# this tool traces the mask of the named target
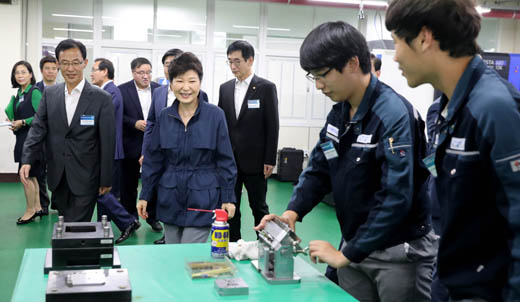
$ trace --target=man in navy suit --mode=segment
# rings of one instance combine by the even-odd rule
[[[151,107],[153,91],[161,85],[151,81],[152,73],[152,66],[149,60],[142,57],[138,57],[131,62],[131,67],[133,80],[124,83],[119,86],[123,100],[123,143],[125,154],[125,158],[123,159],[122,170],[121,202],[128,212],[138,219],[136,206],[140,167],[139,161],[141,154],[143,142],[143,138],[146,127],[146,118]],[[147,221],[154,231],[162,231],[162,227],[156,219],[155,212],[155,199],[149,202],[149,217]]]
[[[163,69],[168,85],[163,85],[155,90],[153,94],[151,106],[147,117],[146,128],[143,139],[143,143],[142,154],[147,146],[152,133],[155,122],[161,111],[172,104],[175,99],[173,92],[170,88],[170,82],[168,69],[172,64],[175,58],[184,52],[179,49],[170,49],[163,55],[162,59]],[[208,102],[208,96],[204,91],[200,90],[199,97],[199,101],[203,101]],[[164,235],[163,237],[153,242],[156,244],[165,244]],[[142,166],[143,155],[139,161]]]
[[[114,222],[121,231],[121,235],[115,242],[120,243],[125,240],[140,227],[139,221],[125,209],[117,199],[120,192],[121,166],[121,162],[124,157],[122,131],[123,121],[123,103],[120,91],[113,82],[114,76],[114,68],[112,62],[104,58],[96,59],[91,71],[91,79],[93,84],[100,87],[111,94],[114,108],[115,120],[116,139],[113,172],[113,183],[111,192],[98,197],[98,221],[104,213]]]
[[[55,57],[48,55],[42,58],[39,65],[41,73],[43,78],[42,81],[36,83],[35,86],[43,93],[46,86],[52,86],[56,84],[56,79],[58,72],[57,61]],[[49,198],[47,191],[47,176],[46,161],[42,162],[44,168],[44,173],[38,176],[37,178],[39,186],[40,203],[42,208],[42,213],[48,216]],[[53,203],[50,208],[56,209]],[[52,202],[54,202],[54,198],[52,198]]]

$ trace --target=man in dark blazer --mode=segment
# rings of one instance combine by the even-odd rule
[[[175,99],[175,97],[170,87],[171,80],[168,71],[174,60],[178,56],[184,52],[179,49],[170,49],[163,55],[162,60],[164,74],[166,79],[167,79],[168,85],[163,85],[155,90],[153,94],[151,106],[147,117],[145,133],[144,132],[142,154],[144,154],[150,139],[156,119],[159,117],[161,110],[172,104]],[[200,90],[199,97],[199,101],[203,101],[208,102],[208,96],[204,91]],[[165,244],[164,236],[159,239],[154,241],[155,244]],[[138,162],[142,165],[143,155]]]
[[[40,61],[39,65],[42,76],[43,79],[34,85],[43,93],[46,86],[52,86],[56,84],[56,79],[58,71],[57,62],[56,58],[52,56],[48,55],[43,57]],[[48,215],[48,208],[50,203],[48,194],[47,189],[47,170],[46,168],[45,155],[42,160],[42,164],[44,168],[44,173],[38,176],[37,178],[39,186],[40,203],[42,208],[43,215]],[[54,204],[51,203],[51,208],[56,209]],[[53,196],[52,201],[54,203],[55,198]]]
[[[92,83],[97,86],[110,93],[112,98],[112,102],[114,107],[115,119],[115,126],[116,134],[115,139],[116,143],[113,170],[113,183],[112,190],[108,193],[98,198],[98,209],[97,211],[98,221],[101,220],[102,215],[107,215],[110,220],[114,222],[121,231],[121,235],[115,242],[119,244],[129,238],[140,226],[140,222],[124,208],[122,204],[118,201],[120,189],[121,169],[121,162],[124,156],[122,132],[123,118],[123,103],[120,91],[113,82],[114,76],[114,68],[112,62],[104,58],[98,58],[92,67],[91,76]]]
[[[272,173],[276,160],[278,140],[279,124],[277,91],[274,83],[254,75],[252,68],[254,59],[254,48],[247,41],[235,41],[227,48],[227,55],[231,70],[236,78],[225,83],[220,86],[218,106],[222,108],[225,113],[234,154],[238,169],[235,191],[237,203],[235,217],[229,220],[230,228],[230,241],[236,241],[241,238],[240,228],[241,224],[240,203],[242,188],[245,185],[256,226],[260,222],[263,216],[269,213],[268,207],[266,203],[267,179]]]
[[[152,97],[156,88],[161,85],[151,81],[152,73],[152,66],[149,60],[145,58],[139,57],[131,61],[131,67],[133,80],[124,83],[119,86],[123,100],[123,143],[125,154],[122,166],[122,173],[121,202],[128,212],[138,219],[136,206],[137,198],[137,192],[140,170],[140,165],[139,161],[141,154],[144,134],[146,127],[146,118],[151,107]],[[154,231],[162,231],[162,227],[155,217],[155,199],[149,202],[149,217],[147,221]]]
[[[79,41],[68,39],[60,42],[56,48],[59,66],[66,83],[47,87],[24,145],[20,175],[22,182],[26,182],[32,164],[39,154],[44,142],[47,150],[48,176],[48,185],[56,196],[56,204],[59,214],[65,217],[65,221],[90,221],[98,195],[103,195],[110,191],[112,183],[112,172],[115,138],[114,112],[110,94],[86,82],[82,73],[88,63],[85,46]]]

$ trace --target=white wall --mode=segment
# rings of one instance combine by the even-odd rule
[[[1,54],[2,60],[0,76],[0,117],[2,121],[6,119],[4,108],[8,105],[11,96],[17,91],[11,88],[11,83],[10,78],[12,66],[18,61],[23,59],[21,43],[22,35],[22,26],[21,1],[16,1],[16,3],[11,5],[0,5],[0,37],[2,37],[2,46]],[[17,164],[14,163],[13,153],[15,138],[11,131],[4,127],[0,127],[0,152],[2,160],[0,162],[0,173],[17,173]]]

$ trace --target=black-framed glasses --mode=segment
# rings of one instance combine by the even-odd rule
[[[333,68],[329,68],[328,70],[323,73],[319,75],[314,75],[310,73],[310,72],[306,74],[306,78],[310,81],[314,83],[314,82],[323,80],[326,76]]]
[[[239,59],[235,59],[233,60],[226,60],[226,64],[230,65],[234,65],[238,67],[240,66],[241,60]]]
[[[62,61],[58,63],[60,64],[60,66],[67,68],[71,66],[74,68],[78,68],[80,65],[84,63],[84,61],[74,61],[70,62],[66,61]]]

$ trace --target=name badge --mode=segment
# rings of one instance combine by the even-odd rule
[[[258,99],[254,99],[256,100],[248,100],[248,109],[259,109],[260,107],[260,100]]]
[[[372,139],[372,135],[360,134],[362,135],[358,135],[357,140],[358,143],[369,144],[370,144]]]
[[[435,163],[435,153],[433,153],[431,154],[425,158],[423,160],[424,163],[432,175],[432,176],[436,178],[438,174],[437,173]]]
[[[327,127],[326,136],[336,142],[339,143],[339,137],[338,139],[339,133],[339,129],[336,127],[330,124],[328,124]]]
[[[450,148],[454,150],[464,151],[465,149],[465,138],[458,138],[454,137],[451,139]]]
[[[24,100],[24,95],[22,94],[19,98],[19,103],[22,103]]]
[[[331,141],[327,141],[327,142],[320,144],[320,145],[327,160],[330,160],[338,157],[338,155],[332,142]]]
[[[83,126],[94,126],[95,124],[95,117],[92,115],[82,115],[80,118],[80,125]]]

